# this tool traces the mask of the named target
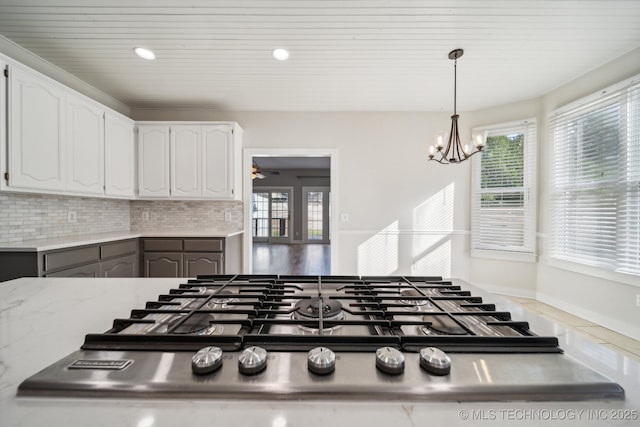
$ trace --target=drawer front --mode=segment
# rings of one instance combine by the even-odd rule
[[[184,239],[184,251],[191,252],[222,252],[224,245],[223,239]]]
[[[91,246],[89,247],[79,248],[44,254],[44,269],[46,271],[94,262],[99,260],[99,246]]]
[[[144,239],[143,244],[143,251],[183,251],[182,243],[182,239]]]
[[[101,259],[103,259],[121,256],[137,252],[138,244],[136,239],[132,240],[128,240],[114,243],[104,244],[100,247],[100,255]]]

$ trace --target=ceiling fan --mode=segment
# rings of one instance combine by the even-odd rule
[[[266,177],[260,171],[257,164],[254,162],[252,166],[252,179],[256,179],[256,178],[260,179],[264,179]]]

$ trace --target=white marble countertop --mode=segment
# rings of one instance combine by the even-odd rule
[[[242,234],[243,230],[228,231],[230,230],[206,229],[197,230],[138,232],[134,231],[124,232],[98,233],[71,236],[47,239],[41,239],[13,242],[0,243],[0,252],[34,252],[68,248],[68,247],[79,246],[143,237],[210,237],[214,238],[219,237],[230,237],[238,234]]]
[[[87,332],[101,332],[110,328],[114,318],[128,317],[130,311],[180,283],[183,279],[109,279],[24,278],[0,283],[0,426],[130,426],[139,427],[220,425],[224,426],[283,427],[374,426],[413,427],[437,425],[459,426],[554,425],[611,425],[616,426],[637,425],[640,408],[640,363],[526,311],[523,307],[469,286],[472,292],[497,305],[497,309],[511,311],[514,319],[529,321],[533,330],[540,335],[557,335],[567,356],[578,360],[621,384],[626,389],[626,401],[554,402],[518,402],[458,403],[427,402],[285,401],[118,399],[34,398],[16,397],[17,386],[26,378],[79,348]],[[614,417],[625,417],[629,420],[619,421]]]

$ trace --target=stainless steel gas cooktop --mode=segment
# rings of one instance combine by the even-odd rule
[[[274,275],[217,275],[190,280],[140,309],[134,309],[128,319],[115,319],[112,329],[100,334],[87,334],[83,347],[20,384],[18,395],[57,396],[167,397],[295,399],[316,398],[339,399],[430,400],[476,401],[624,399],[624,391],[619,385],[562,354],[557,338],[535,335],[526,324],[460,287],[439,277],[278,276]]]

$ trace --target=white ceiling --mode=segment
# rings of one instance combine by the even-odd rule
[[[453,48],[465,48],[465,55],[458,61],[458,110],[467,111],[534,98],[550,91],[640,46],[640,0],[592,0],[570,1],[473,0],[449,1],[421,0],[314,0],[0,0],[0,34],[132,107],[205,108],[234,111],[451,111],[453,102],[453,63],[446,56]],[[132,54],[135,46],[145,46],[157,52],[156,61],[145,61]],[[277,47],[288,48],[291,58],[284,62],[273,60],[270,52]]]

